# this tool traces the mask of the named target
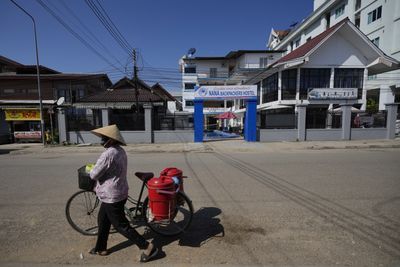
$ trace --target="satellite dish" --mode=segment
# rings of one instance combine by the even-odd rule
[[[57,100],[57,104],[58,106],[62,105],[65,101],[65,97],[61,97]]]
[[[195,54],[196,50],[195,48],[190,48],[187,53],[188,57],[190,57]]]

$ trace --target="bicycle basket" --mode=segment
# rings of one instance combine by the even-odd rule
[[[82,166],[82,167],[78,169],[78,184],[79,188],[84,190],[91,191],[93,190],[95,184],[95,180],[92,180],[90,177],[89,173],[86,172],[86,166]]]

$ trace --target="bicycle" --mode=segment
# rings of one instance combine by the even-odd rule
[[[127,203],[125,206],[125,214],[131,225],[137,225],[141,223],[147,224],[153,231],[161,235],[168,236],[173,236],[178,235],[185,231],[190,225],[193,215],[193,207],[192,202],[186,194],[181,190],[178,184],[176,191],[176,197],[175,208],[168,219],[160,220],[153,220],[149,206],[149,199],[147,195],[142,203],[141,199],[143,196],[144,188],[147,188],[147,182],[154,177],[153,173],[136,172],[135,174],[142,182],[142,184],[138,199],[128,196]],[[95,193],[89,190],[80,190],[71,196],[67,202],[65,211],[68,222],[72,228],[82,234],[91,236],[96,235],[98,231],[97,220],[98,209],[101,204]],[[129,207],[130,203],[134,205]]]

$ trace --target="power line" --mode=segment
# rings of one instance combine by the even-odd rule
[[[103,14],[103,13],[96,5],[92,0],[85,0],[86,3],[101,23],[106,29],[108,32],[119,45],[129,56],[133,56],[132,51],[133,50],[130,45],[126,41],[126,40],[115,26],[115,24],[110,20],[108,20],[110,16]],[[103,7],[100,8],[106,13]],[[99,1],[98,4],[100,4]]]
[[[83,34],[94,42],[98,44],[107,54],[111,57],[122,67],[124,67],[124,66],[120,61],[119,59],[114,56],[111,52],[96,36],[82,21],[75,13],[65,2],[66,1],[62,0],[60,2],[61,4],[68,13],[72,15],[75,20],[76,20],[83,30],[81,30]],[[86,30],[88,34],[85,33]],[[52,3],[51,1],[48,3]],[[55,5],[52,6],[55,7]]]
[[[109,64],[111,66],[118,70],[123,74],[125,73],[117,67],[106,58],[100,53],[84,39],[76,32],[60,17],[50,8],[41,0],[35,0],[51,15],[69,32],[90,50],[103,60]]]

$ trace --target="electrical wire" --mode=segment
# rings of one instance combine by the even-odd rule
[[[66,4],[64,0],[59,1],[64,8],[67,12],[67,13],[71,14],[75,21],[79,22],[78,23],[81,27],[81,32],[85,34],[85,36],[92,40],[94,44],[95,42],[99,46],[122,67],[124,67],[124,66],[120,61],[119,59],[115,57],[112,53],[96,36],[83,22],[70,7]],[[54,3],[51,1],[47,3]],[[52,6],[55,7],[55,5]],[[84,33],[86,32],[87,34]]]
[[[99,57],[109,65],[113,67],[114,69],[118,70],[123,74],[125,73],[124,72],[112,63],[105,57],[92,46],[83,38],[75,31],[60,17],[49,7],[41,0],[36,0],[44,9],[60,23],[63,27],[79,41],[95,54]]]
[[[112,21],[98,1],[96,2],[99,4],[100,8],[92,1],[94,0],[85,0],[86,3],[91,10],[108,32],[119,45],[122,49],[124,51],[130,56],[133,57],[133,49],[122,35],[118,29]]]

